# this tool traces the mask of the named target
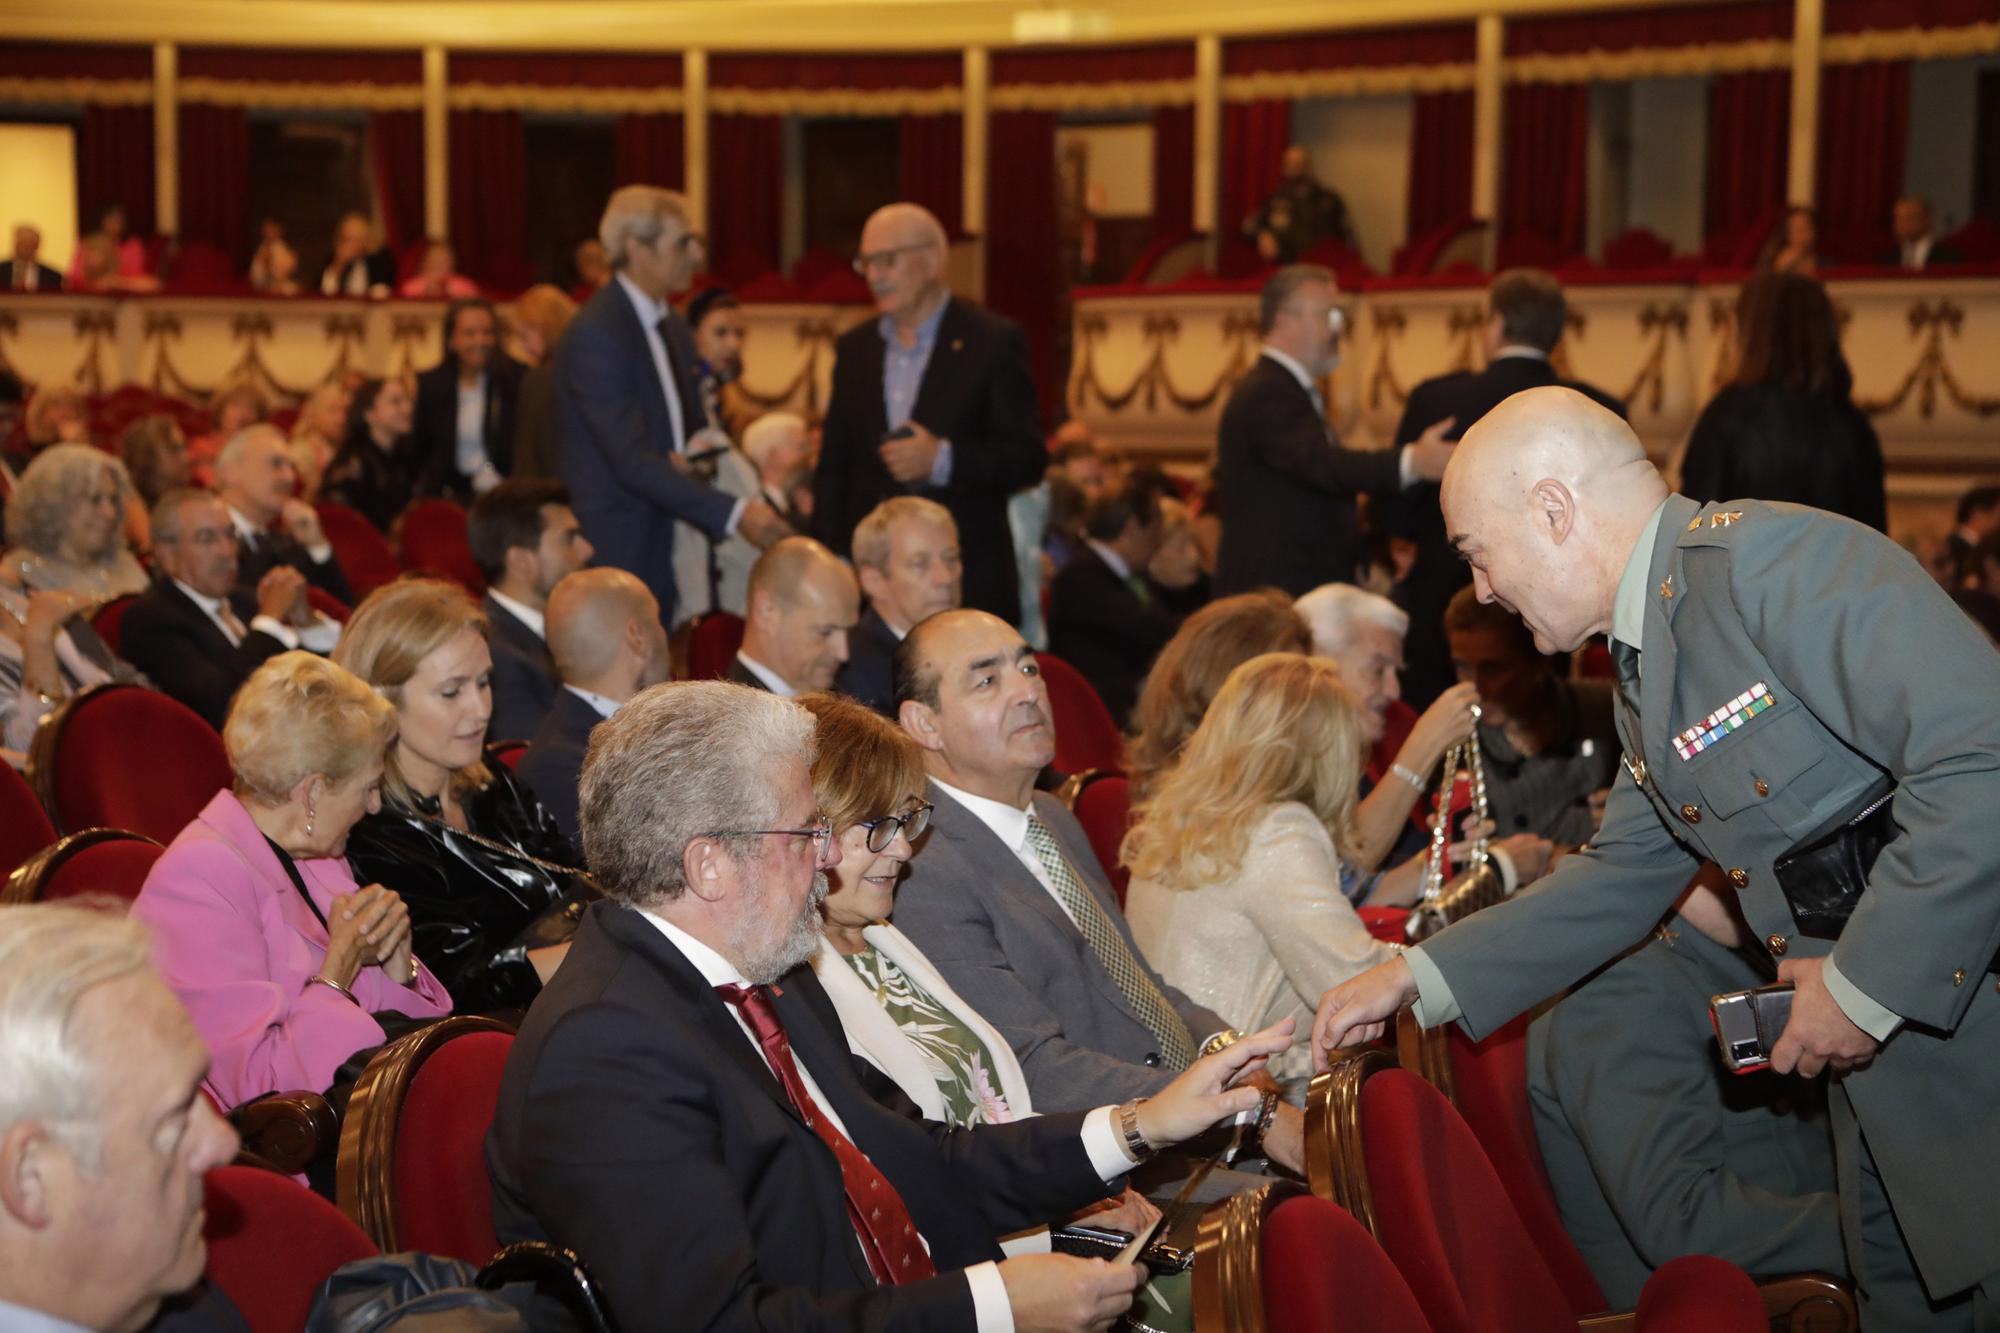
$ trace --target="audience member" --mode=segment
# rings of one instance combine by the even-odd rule
[[[572,846],[530,790],[504,765],[483,761],[490,706],[486,618],[460,587],[437,580],[407,579],[378,588],[355,610],[334,658],[393,705],[397,721],[381,778],[383,800],[356,825],[347,850],[356,874],[393,887],[407,904],[416,954],[434,967],[460,1013],[526,1007],[561,963],[584,903],[595,894]]]
[[[1553,276],[1541,269],[1515,268],[1498,273],[1489,287],[1487,317],[1483,332],[1487,364],[1482,370],[1453,372],[1421,382],[1411,390],[1395,436],[1398,443],[1415,441],[1442,425],[1444,439],[1455,440],[1501,401],[1527,388],[1563,383],[1624,417],[1625,404],[1598,388],[1560,376],[1550,360],[1567,326],[1568,308],[1564,292]],[[1374,511],[1378,527],[1414,545],[1414,559],[1397,577],[1389,596],[1411,617],[1402,660],[1407,663],[1403,686],[1412,706],[1425,708],[1455,681],[1442,627],[1443,612],[1455,592],[1471,580],[1466,566],[1451,545],[1442,520],[1437,486],[1426,483],[1385,499]]]
[[[351,212],[340,218],[333,240],[332,253],[321,273],[317,285],[319,291],[327,296],[387,297],[395,284],[396,264],[388,249],[376,247],[372,224],[364,214]]]
[[[669,1310],[687,1327],[1102,1329],[1129,1305],[1139,1271],[1055,1254],[1002,1259],[993,1233],[1042,1223],[1097,1198],[1154,1145],[1172,1144],[1256,1103],[1253,1089],[1220,1090],[1251,1061],[1285,1046],[1285,1034],[1259,1034],[1205,1061],[1140,1104],[957,1130],[915,1119],[907,1102],[878,1103],[861,1079],[826,993],[806,966],[819,940],[818,905],[836,856],[809,777],[813,719],[794,704],[723,683],[701,681],[649,689],[599,728],[583,777],[586,846],[612,900],[590,910],[570,962],[527,1016],[510,1054],[486,1155],[494,1178],[495,1225],[501,1240],[545,1239],[585,1254],[619,1324],[645,1328]],[[702,1207],[634,1206],[683,1194],[698,1181]],[[712,760],[689,773],[688,754]]]
[[[1085,424],[1073,419],[1058,429],[1052,438],[1049,466],[1082,488],[1086,504],[1092,503],[1116,489],[1119,480],[1116,471]]]
[[[1370,934],[1342,891],[1343,863],[1349,859],[1365,737],[1360,706],[1331,663],[1299,653],[1257,656],[1232,671],[1180,757],[1136,808],[1120,856],[1133,874],[1126,905],[1133,937],[1162,975],[1238,1030],[1255,1030],[1290,1016],[1300,1028],[1308,1024],[1320,993],[1398,951]],[[1310,1052],[1300,1048],[1282,1056],[1272,1071],[1300,1092],[1311,1071]]]
[[[227,376],[209,394],[208,407],[210,430],[189,442],[195,484],[206,486],[213,485],[215,462],[223,445],[244,428],[267,420],[270,415],[270,400],[254,371]]]
[[[885,500],[859,522],[852,538],[853,566],[870,607],[848,639],[848,659],[835,676],[835,688],[891,719],[896,714],[893,660],[897,644],[925,617],[960,606],[962,563],[955,524],[945,506],[916,496],[899,496]]]
[[[1816,213],[1811,207],[1796,205],[1787,210],[1782,221],[1768,241],[1757,266],[1759,270],[1791,273],[1810,278],[1817,276],[1818,267]]]
[[[571,294],[578,303],[584,302],[612,281],[614,271],[606,243],[597,237],[590,237],[579,243],[573,254],[573,264],[578,281]]]
[[[455,250],[449,242],[441,239],[430,239],[417,271],[400,286],[398,294],[405,299],[458,300],[477,298],[481,295],[478,284],[457,272]]]
[[[206,1261],[203,1176],[235,1156],[238,1137],[200,1090],[210,1058],[200,1035],[152,966],[147,931],[121,914],[67,903],[0,907],[0,1067],[9,1071],[0,1101],[0,1326],[19,1332],[248,1328],[234,1307],[212,1290],[191,1310],[178,1298],[200,1283]]]
[[[805,516],[795,507],[788,483],[801,466],[810,464],[812,443],[809,427],[804,418],[790,412],[771,412],[757,417],[743,433],[742,450],[755,469],[762,497],[789,523],[802,523]]]
[[[261,423],[240,430],[226,442],[216,459],[216,492],[230,512],[239,545],[239,586],[256,588],[267,571],[283,565],[294,569],[325,594],[344,602],[352,602],[350,587],[313,507],[296,497],[297,475],[282,434],[269,424]]]
[[[1177,628],[1186,618],[1210,600],[1210,570],[1204,566],[1204,556],[1194,516],[1186,503],[1172,493],[1161,496],[1163,531],[1160,544],[1145,570],[1155,599]]]
[[[74,291],[134,291],[157,290],[158,282],[148,271],[146,244],[142,238],[127,234],[127,217],[123,206],[113,205],[101,212],[98,229],[82,237],[72,257],[67,288]]]
[[[526,365],[516,392],[512,476],[524,478],[560,476],[560,435],[555,410],[553,352],[578,306],[570,297],[552,285],[538,284],[520,295],[513,304],[511,326]]]
[[[1264,653],[1312,651],[1311,629],[1288,597],[1271,588],[1219,599],[1189,616],[1158,656],[1141,689],[1126,754],[1126,766],[1134,802],[1145,799],[1154,781],[1174,762],[1229,674],[1240,664]]]
[[[1232,389],[1219,425],[1215,474],[1225,516],[1215,580],[1218,593],[1236,593],[1271,584],[1294,596],[1328,581],[1353,581],[1361,549],[1355,501],[1356,494],[1388,495],[1440,476],[1452,448],[1441,440],[1450,422],[1438,423],[1416,441],[1391,451],[1356,451],[1341,446],[1327,421],[1318,382],[1337,362],[1341,322],[1333,273],[1317,265],[1293,264],[1269,278],[1260,295],[1259,328],[1264,341],[1258,361]]]
[[[579,780],[591,730],[639,691],[670,679],[668,647],[656,600],[636,577],[621,569],[582,569],[564,578],[549,595],[547,610],[548,640],[561,688],[521,760],[517,770],[574,846],[581,846],[578,818]]]
[[[351,395],[341,380],[333,379],[323,383],[311,391],[300,406],[288,443],[288,451],[299,477],[299,497],[310,504],[319,499],[327,472],[344,442]]]
[[[321,501],[340,504],[359,512],[382,532],[388,533],[411,498],[413,484],[409,472],[409,440],[413,417],[413,398],[400,378],[365,380],[350,396],[343,442],[325,474],[320,492]]]
[[[31,224],[21,223],[14,226],[12,257],[0,265],[0,289],[11,292],[60,291],[64,288],[63,275],[57,270],[40,262],[39,255],[42,236],[40,230]]]
[[[1941,265],[1951,265],[1963,262],[1963,256],[1953,247],[1938,240],[1933,234],[1933,221],[1929,201],[1922,196],[1910,195],[1897,200],[1893,208],[1892,224],[1897,244],[1879,256],[1879,262],[1912,271],[1918,271]]]
[[[1085,547],[1056,575],[1050,589],[1048,616],[1051,649],[1085,677],[1121,727],[1126,725],[1146,673],[1175,631],[1175,620],[1162,609],[1145,572],[1161,543],[1164,527],[1160,501],[1166,485],[1162,477],[1137,474],[1113,491],[1098,495],[1088,512]]]
[[[6,530],[12,545],[0,559],[0,580],[28,589],[61,589],[77,591],[97,603],[141,592],[147,585],[146,573],[124,541],[124,518],[131,487],[123,464],[115,457],[86,444],[58,444],[45,449],[24,469],[6,500]]]
[[[1081,826],[1059,802],[1033,785],[1054,754],[1054,728],[1034,652],[1004,620],[970,609],[943,613],[920,623],[897,649],[899,721],[923,750],[936,829],[897,897],[900,926],[954,988],[1006,1038],[1023,1068],[1034,1103],[1044,1113],[1086,1108],[1102,1098],[1155,1096],[1227,1022],[1161,978],[1140,952]],[[1302,1122],[1295,1109],[1281,1107],[1262,1145],[1273,1158],[1294,1170],[1302,1169]]]
[[[125,466],[133,493],[130,500],[150,509],[167,491],[187,486],[191,477],[187,439],[173,416],[156,412],[132,422],[119,436],[118,453]],[[131,528],[128,514],[127,529]]]
[[[802,528],[806,517],[797,510],[788,488],[793,471],[810,457],[809,429],[804,419],[788,411],[760,415],[744,429],[741,449],[731,445],[729,434],[715,426],[705,427],[687,456],[694,474],[711,483],[718,492],[739,501],[760,501],[770,506],[789,526]],[[761,552],[738,531],[715,541],[706,530],[685,521],[676,521],[674,553],[676,623],[683,623],[715,609],[743,616],[749,575]]]
[[[588,564],[592,553],[559,482],[516,479],[500,483],[475,502],[468,518],[467,539],[471,554],[487,583],[482,608],[487,618],[492,659],[492,716],[489,734],[493,740],[524,740],[534,735],[556,697],[556,674],[546,637],[544,616],[549,593],[564,577]]]
[[[817,541],[796,536],[777,543],[761,557],[750,574],[744,639],[726,677],[732,682],[787,697],[832,688],[838,671],[849,657],[848,643],[859,619],[859,587],[850,568]]]
[[[497,309],[482,297],[454,300],[444,315],[445,353],[437,366],[417,377],[414,429],[410,445],[417,497],[444,497],[466,505],[511,474],[516,398],[524,367],[501,348]]]
[[[1454,596],[1443,617],[1452,658],[1462,681],[1476,689],[1481,711],[1478,731],[1491,816],[1501,834],[1532,833],[1571,850],[1593,837],[1618,767],[1621,742],[1613,716],[1611,681],[1565,679],[1562,659],[1541,654],[1520,618],[1499,604],[1481,604],[1470,586]]]
[[[740,382],[743,372],[744,317],[739,301],[726,287],[708,287],[687,302],[686,316],[693,337],[697,358],[695,369],[707,424],[722,430],[733,440],[741,441],[748,425],[758,416],[759,409],[744,396]]]
[[[224,503],[203,490],[170,490],[153,508],[151,522],[158,574],[129,607],[119,627],[123,654],[159,688],[221,729],[236,688],[265,660],[288,649],[330,650],[340,627],[313,613],[306,601],[304,577],[288,565],[267,570],[252,590],[239,584],[239,539]]]
[[[770,505],[759,500],[733,499],[691,475],[685,455],[705,420],[694,371],[695,351],[685,321],[668,305],[672,294],[685,289],[703,252],[701,238],[691,230],[684,196],[652,186],[630,185],[613,193],[599,227],[615,276],[584,304],[556,347],[555,373],[561,467],[579,518],[602,564],[634,572],[659,600],[670,624],[675,623],[674,518],[690,521],[714,538],[739,533],[753,544],[765,548],[791,531]]]
[[[29,399],[23,417],[23,431],[28,452],[21,464],[48,447],[58,443],[90,443],[87,403],[81,390],[72,383],[49,381],[39,385]]]
[[[1987,537],[2000,529],[2000,485],[1982,484],[1969,489],[1961,496],[1956,509],[1954,530],[1946,537],[1944,556],[1952,570],[1945,582],[1947,587],[1963,587],[1974,572],[1969,565],[1970,553]]]
[[[249,264],[248,277],[251,288],[260,294],[288,296],[297,294],[302,290],[297,279],[299,264],[298,256],[286,239],[283,224],[274,218],[265,218],[260,225],[260,240]]]
[[[865,225],[855,268],[868,283],[881,318],[846,331],[837,344],[822,452],[814,483],[814,531],[832,549],[846,555],[856,526],[880,501],[900,492],[933,498],[951,510],[962,541],[964,603],[1012,619],[1020,610],[1007,524],[1007,496],[1038,481],[1048,460],[1038,429],[1036,398],[1025,339],[1016,325],[954,296],[945,281],[947,238],[936,217],[917,205],[899,202],[876,211]]]
[[[1681,491],[1695,500],[1761,499],[1811,505],[1886,531],[1886,499],[1883,456],[1874,426],[1852,400],[1852,376],[1840,345],[1840,324],[1824,288],[1815,280],[1788,273],[1756,274],[1742,286],[1737,303],[1737,339],[1734,375],[1697,417],[1681,462]]]
[[[280,1089],[327,1091],[350,1058],[399,1034],[385,1029],[385,1015],[424,1021],[450,1012],[449,996],[413,953],[409,910],[394,890],[374,882],[362,887],[343,854],[356,821],[379,804],[385,746],[397,729],[391,705],[342,668],[308,653],[288,651],[253,671],[231,707],[223,734],[236,782],[218,793],[158,858],[132,908],[132,916],[152,929],[161,975],[186,1006],[213,1057],[203,1085],[225,1109]]]
[[[1360,249],[1342,196],[1314,178],[1305,148],[1292,144],[1282,154],[1280,184],[1243,225],[1244,234],[1254,240],[1259,254],[1266,263],[1293,264],[1322,241],[1332,240],[1356,255]]]
[[[114,679],[144,683],[135,671],[115,655],[90,626],[87,615],[96,603],[84,592],[56,589],[25,592],[0,580],[0,672],[0,758],[16,769],[26,769],[25,756],[39,723],[71,695],[87,687]]]

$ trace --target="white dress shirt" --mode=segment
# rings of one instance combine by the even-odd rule
[[[248,623],[248,629],[265,633],[291,650],[304,649],[323,655],[329,654],[337,644],[341,628],[339,623],[315,610],[312,623],[302,628],[293,626],[275,617],[261,613],[254,615]],[[235,646],[241,645],[241,637],[233,631],[221,613],[226,600],[206,597],[176,578],[175,585],[200,607]],[[229,512],[240,539],[256,530],[231,506]]]
[[[0,1333],[89,1333],[84,1327],[52,1315],[0,1300]]]
[[[797,692],[790,684],[769,667],[739,650],[737,656],[739,661],[773,693],[781,697],[790,698],[795,697]]]
[[[1266,343],[1260,349],[1261,354],[1287,370],[1309,394],[1317,410],[1323,415],[1325,408],[1324,400],[1316,384],[1303,365],[1287,353]],[[1406,444],[1398,449],[1399,484],[1407,488],[1417,480]]]
[[[1027,839],[1032,802],[1031,795],[1029,808],[1018,808],[964,791],[933,777],[932,781],[944,792],[962,805],[997,837],[1043,887],[1072,923],[1076,924],[1074,916],[1054,886],[1042,863]]]
[[[670,424],[670,452],[677,454],[684,452],[687,442],[687,432],[678,380],[658,323],[671,312],[670,306],[655,301],[621,272],[614,276],[638,317],[661,384]],[[739,498],[724,529],[727,536],[735,533],[746,503]]]
[[[564,685],[566,689],[587,703],[604,718],[608,719],[622,706],[620,702],[573,685]]]
[[[545,611],[532,608],[489,586],[486,592],[496,603],[533,632],[539,638],[546,640]]]

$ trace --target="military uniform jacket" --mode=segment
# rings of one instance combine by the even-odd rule
[[[1641,651],[1638,719],[1619,709],[1627,756],[1594,843],[1531,890],[1435,936],[1421,950],[1451,991],[1445,1013],[1423,1002],[1427,1022],[1458,1016],[1475,1039],[1639,941],[1671,907],[1701,857],[1715,860],[1738,890],[1747,920],[1772,956],[1828,955],[1851,987],[1904,1020],[1867,1069],[1844,1076],[1844,1085],[1926,1285],[1942,1296],[2000,1270],[2000,1232],[1991,1225],[1991,1202],[2000,1182],[2000,995],[1990,971],[2000,942],[2000,856],[2000,654],[1908,555],[1876,531],[1812,509],[1744,500],[1701,506],[1675,495],[1667,500],[1651,554]],[[1838,943],[1801,934],[1771,872],[1774,859],[1840,822],[1889,780],[1898,784],[1893,808],[1898,834],[1883,850]],[[1760,684],[1772,702],[1686,759],[1675,740]],[[1633,1040],[1645,1040],[1644,1016],[1635,1016]]]

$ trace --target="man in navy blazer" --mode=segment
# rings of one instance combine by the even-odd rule
[[[884,501],[862,519],[853,536],[851,558],[870,609],[848,636],[848,658],[836,675],[835,688],[893,720],[895,716],[893,662],[896,646],[918,622],[937,612],[957,608],[961,602],[962,561],[956,527],[948,510],[934,501],[914,496],[897,496]]]
[[[763,548],[787,534],[790,527],[763,501],[732,499],[697,477],[686,457],[701,450],[705,417],[695,373],[696,351],[685,321],[667,304],[674,293],[686,288],[701,254],[701,238],[691,230],[685,200],[677,192],[634,184],[613,193],[599,227],[615,276],[582,306],[555,348],[554,375],[561,472],[598,563],[628,570],[644,581],[671,618],[674,592],[672,553],[675,519],[695,524],[717,538],[737,533]]]

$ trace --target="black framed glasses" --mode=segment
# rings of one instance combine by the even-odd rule
[[[867,277],[873,269],[891,267],[902,255],[929,249],[934,243],[929,241],[891,247],[878,251],[859,254],[850,262],[856,274]]]
[[[811,827],[795,829],[733,830],[718,830],[706,836],[715,837],[782,836],[812,839],[816,859],[824,859],[831,844],[833,832],[831,823],[822,814]]]
[[[867,830],[866,846],[868,851],[878,854],[887,850],[900,830],[912,844],[926,831],[934,806],[927,802],[919,802],[899,815],[886,816],[870,821],[858,821],[859,826]]]

